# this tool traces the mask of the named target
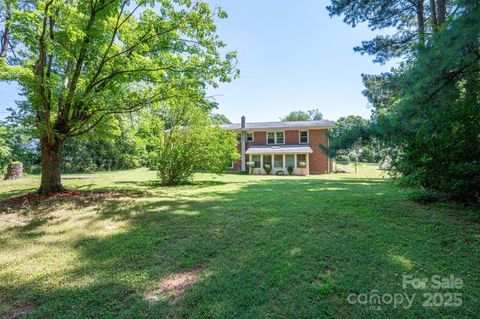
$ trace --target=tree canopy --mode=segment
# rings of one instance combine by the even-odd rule
[[[313,110],[304,111],[300,110],[291,112],[287,115],[286,116],[281,118],[281,120],[285,122],[288,121],[300,121],[315,120],[319,120],[323,119],[323,115],[322,114],[318,109],[311,109]]]
[[[92,131],[96,133],[116,125],[116,114],[137,111],[147,106],[173,99],[183,99],[187,102],[204,100],[206,88],[230,80],[238,74],[235,64],[236,52],[221,53],[220,49],[226,45],[216,35],[215,18],[226,18],[226,13],[219,8],[211,9],[207,3],[177,0],[155,1],[106,0],[74,1],[49,0],[24,3],[20,1],[9,1],[0,9],[8,21],[2,36],[9,44],[0,61],[0,80],[18,82],[34,113],[36,134],[42,145],[42,176],[40,192],[47,193],[63,189],[60,178],[60,160],[65,139],[81,135]]]
[[[231,121],[223,114],[214,113],[210,114],[210,119],[212,122],[212,124],[231,124]]]
[[[480,201],[480,195],[480,57],[480,4],[476,1],[465,0],[449,1],[443,0],[417,1],[387,1],[380,7],[375,1],[333,0],[329,10],[332,15],[344,15],[344,21],[353,25],[366,21],[372,30],[396,26],[396,33],[364,42],[358,50],[375,56],[375,61],[382,62],[394,57],[401,57],[403,62],[389,72],[378,75],[362,75],[365,86],[364,94],[373,108],[371,121],[373,134],[382,144],[391,159],[391,170],[408,185],[415,186],[424,191],[425,198],[436,199],[446,198],[464,201]]]

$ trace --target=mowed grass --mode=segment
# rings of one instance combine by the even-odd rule
[[[453,204],[420,205],[409,200],[405,190],[398,188],[371,165],[361,165],[357,174],[335,174],[306,177],[293,177],[198,174],[193,185],[177,187],[160,187],[154,172],[143,169],[99,174],[66,175],[64,183],[68,188],[87,191],[78,196],[4,205],[0,214],[0,317],[12,317],[23,314],[27,318],[386,318],[475,318],[480,316],[480,227],[478,210]],[[451,275],[463,279],[462,289],[416,289],[402,287],[402,275],[418,278]],[[415,294],[412,306],[387,304],[350,304],[347,299],[350,294],[372,293],[400,293]],[[27,177],[16,181],[0,182],[0,200],[34,190],[38,185],[38,177]],[[461,293],[462,305],[458,307],[444,306],[424,307],[424,292]]]

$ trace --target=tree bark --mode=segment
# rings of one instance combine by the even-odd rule
[[[416,3],[416,10],[417,20],[419,39],[419,44],[423,47],[425,44],[425,29],[424,8],[424,1],[422,0],[418,0]]]
[[[445,22],[446,18],[446,0],[437,0],[437,14],[438,20],[437,18],[438,25],[442,25]]]
[[[435,33],[437,30],[437,16],[435,0],[430,0],[430,6],[431,16],[432,28]],[[442,0],[438,0],[440,1]]]
[[[9,42],[10,30],[8,26],[8,23],[11,18],[12,12],[11,5],[7,2],[5,5],[5,24],[3,32],[1,41],[0,54],[0,58],[6,58],[9,47]]]
[[[61,183],[61,158],[64,140],[57,138],[55,138],[53,142],[49,142],[47,138],[41,138],[41,154],[42,160],[41,166],[42,170],[41,175],[41,185],[38,191],[41,194],[49,194],[57,192],[60,192],[65,190]]]

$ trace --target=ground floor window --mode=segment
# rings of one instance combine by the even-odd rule
[[[254,167],[256,168],[260,168],[261,164],[261,155],[252,155],[252,163],[253,161],[255,165]]]
[[[272,159],[271,155],[263,155],[263,165],[266,166],[264,165],[269,165],[271,168],[272,166],[271,167],[272,163]]]
[[[297,167],[298,167],[301,168],[299,167],[306,167],[307,162],[306,161],[306,155],[304,154],[298,154],[297,157]],[[301,163],[304,163],[303,166],[302,165]]]
[[[274,155],[274,167],[277,168],[283,168],[283,155],[279,154],[281,155]]]
[[[290,167],[294,168],[295,166],[295,162],[294,155],[292,154],[286,154],[285,157],[285,166],[286,168]]]
[[[229,168],[232,169],[234,169],[234,162],[233,160],[230,164]]]

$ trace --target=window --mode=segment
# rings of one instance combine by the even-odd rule
[[[284,132],[276,132],[276,144],[283,144],[284,142]]]
[[[307,144],[308,142],[308,131],[300,131],[299,134],[299,142],[302,144]]]
[[[261,162],[261,155],[252,155],[252,162],[256,163],[255,164],[254,168],[260,168]]]
[[[232,161],[229,167],[230,169],[234,169],[234,161]]]
[[[284,138],[284,132],[282,131],[278,131],[280,132],[268,132],[267,135],[267,144],[283,144],[285,143]]]
[[[279,154],[281,155],[274,155],[274,168],[283,168],[283,155]]]
[[[254,133],[252,132],[247,132],[246,137],[247,142],[253,142],[254,140]]]
[[[266,165],[270,165],[271,168],[272,160],[271,155],[263,155],[263,163],[264,167]]]
[[[267,144],[275,144],[275,133],[273,132],[268,132],[268,135]]]
[[[295,167],[295,163],[294,156],[293,154],[286,154],[285,157],[285,166],[286,168],[290,167],[294,168]]]
[[[240,142],[241,140],[241,133],[237,133],[237,142]]]
[[[304,163],[305,165],[304,167],[306,167],[306,156],[305,154],[298,154],[297,157],[297,167],[302,167],[300,163]]]

